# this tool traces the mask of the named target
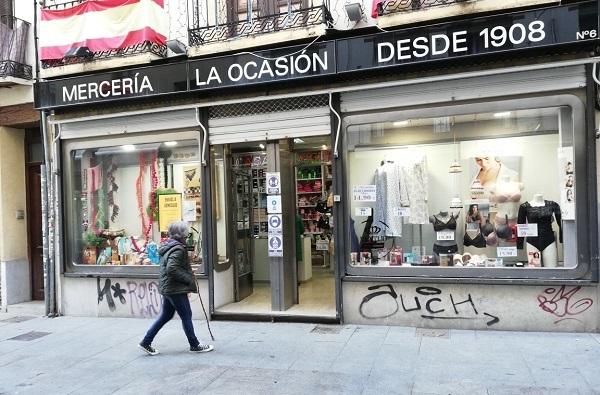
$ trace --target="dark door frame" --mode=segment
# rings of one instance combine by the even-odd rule
[[[25,142],[24,146],[25,152],[25,171],[26,201],[26,207],[25,212],[27,224],[27,248],[30,272],[29,279],[31,292],[30,293],[31,300],[44,300],[44,296],[43,289],[44,285],[43,276],[43,267],[36,267],[35,262],[35,256],[41,253],[41,243],[38,247],[33,239],[35,233],[32,227],[33,218],[31,214],[39,214],[40,225],[39,236],[41,236],[41,190],[37,191],[40,195],[40,204],[39,208],[33,208],[32,196],[33,192],[30,185],[31,179],[30,172],[32,168],[40,168],[43,162],[37,161],[32,157],[30,148],[32,144],[42,143],[41,132],[37,129],[27,129],[25,133]],[[36,276],[41,276],[41,284],[36,280]],[[41,285],[41,294],[38,288]]]

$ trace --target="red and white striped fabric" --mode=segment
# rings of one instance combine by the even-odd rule
[[[123,48],[148,41],[160,44],[165,44],[168,33],[168,18],[164,10],[164,0],[88,0],[71,8],[59,10],[42,10],[40,19],[40,56],[41,60],[62,59],[70,48],[87,47],[93,52]]]

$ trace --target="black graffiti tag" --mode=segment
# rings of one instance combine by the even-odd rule
[[[369,319],[388,318],[400,311],[397,299],[400,298],[400,304],[404,312],[407,313],[418,311],[423,311],[421,317],[426,319],[459,320],[470,320],[481,319],[471,294],[468,294],[467,299],[459,301],[455,299],[454,295],[449,294],[450,303],[455,315],[443,315],[446,310],[442,296],[442,290],[438,288],[428,286],[418,287],[414,290],[418,295],[413,297],[414,305],[408,305],[405,301],[404,295],[398,295],[391,284],[385,284],[383,285],[371,286],[367,289],[371,291],[382,288],[386,289],[369,293],[363,298],[359,307],[359,313],[365,318]],[[364,311],[365,304],[374,299],[382,296],[392,297],[395,304],[394,311],[388,314],[374,315],[367,315]],[[484,312],[482,314],[487,317],[486,325],[491,326],[501,321],[497,316]],[[465,315],[458,310],[459,305],[465,305],[469,307],[472,312]],[[424,311],[423,308],[422,299],[424,299]],[[384,298],[379,301],[384,302]]]
[[[389,284],[381,285],[372,286],[368,287],[368,290],[375,290],[381,288],[387,288],[387,290],[377,291],[364,296],[359,307],[359,311],[361,315],[366,318],[374,319],[379,318],[387,318],[393,315],[398,312],[399,308],[397,300],[398,296],[393,287]],[[395,304],[395,308],[393,312],[386,314],[378,316],[367,316],[363,311],[363,306],[371,300],[377,297],[384,295],[388,295],[392,297]]]
[[[105,279],[104,287],[101,288],[100,283],[101,282],[100,278],[97,278],[97,303],[100,304],[105,298],[110,311],[113,312],[117,309],[113,297],[118,299],[123,304],[127,303],[124,296],[125,290],[121,289],[119,283],[115,283],[115,285],[111,286],[111,279]],[[111,290],[113,291],[111,294]]]

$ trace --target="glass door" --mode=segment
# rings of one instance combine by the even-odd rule
[[[232,175],[233,199],[233,219],[235,258],[235,277],[236,281],[235,292],[235,297],[236,301],[241,301],[253,293],[253,280],[252,239],[252,225],[253,221],[251,184],[252,180],[251,176],[246,171],[234,170]]]

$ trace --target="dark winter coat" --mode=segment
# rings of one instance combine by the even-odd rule
[[[188,260],[188,255],[187,250],[184,244],[178,241],[169,238],[159,249],[160,265],[159,288],[159,292],[163,295],[187,293],[193,293],[197,292],[196,284],[193,272]]]

